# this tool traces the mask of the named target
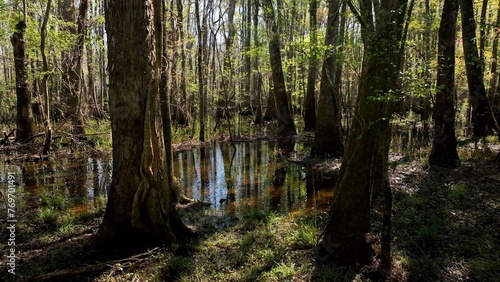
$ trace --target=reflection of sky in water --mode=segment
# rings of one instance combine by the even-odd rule
[[[296,164],[288,162],[278,165],[275,154],[276,147],[273,142],[248,142],[244,143],[237,143],[234,147],[227,145],[215,144],[209,148],[198,148],[188,151],[174,153],[174,161],[173,168],[175,177],[179,178],[181,190],[186,196],[197,200],[210,203],[217,212],[226,209],[231,210],[238,206],[247,205],[263,210],[270,209],[280,210],[286,212],[310,207],[315,204],[316,200],[308,200],[308,196],[315,196],[314,181],[310,181],[310,186],[306,185],[307,174],[306,169]],[[285,172],[286,174],[284,183],[278,187],[274,187],[272,183],[276,168],[286,166]]]
[[[108,197],[107,196],[108,190],[108,186],[111,179],[109,178],[112,174],[112,164],[101,159],[93,159],[89,157],[87,163],[87,170],[92,177],[87,178],[87,196],[89,200],[95,199],[94,198],[99,195],[95,195],[95,191],[102,191],[101,195]],[[109,167],[108,168],[109,172],[105,173],[105,166]],[[108,174],[108,178],[104,177]]]
[[[236,208],[247,205],[262,210],[270,209],[284,212],[288,212],[306,208],[313,208],[330,196],[331,192],[320,191],[315,183],[315,176],[302,166],[290,162],[278,163],[276,156],[277,147],[275,142],[247,142],[237,143],[233,146],[217,144],[207,148],[196,148],[192,150],[174,153],[173,164],[174,176],[179,179],[181,190],[187,197],[209,203],[216,212],[237,212]],[[76,202],[91,201],[98,197],[106,197],[111,182],[112,164],[110,157],[95,158],[84,156],[49,161],[17,164],[13,165],[0,160],[0,189],[4,195],[7,188],[7,172],[15,172],[18,192],[26,191],[23,196],[35,196],[43,191],[60,193]],[[272,180],[279,167],[286,167],[283,185],[273,186]],[[39,205],[38,200],[30,200],[29,205]],[[6,203],[0,203],[0,207],[4,207]],[[332,187],[331,182],[327,187]]]

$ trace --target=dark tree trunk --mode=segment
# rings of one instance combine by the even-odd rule
[[[266,22],[269,40],[269,46],[270,60],[272,71],[273,86],[276,105],[276,112],[278,123],[278,134],[284,136],[296,135],[296,131],[294,121],[289,107],[288,96],[286,90],[281,58],[280,45],[280,39],[279,28],[276,22],[276,18],[272,1],[268,0],[264,0],[262,4],[264,16]]]
[[[342,132],[338,101],[337,96],[341,94],[334,89],[335,76],[337,61],[337,46],[339,30],[339,12],[342,1],[336,0],[330,0],[329,2],[327,31],[325,39],[325,45],[330,47],[326,52],[323,64],[318,107],[314,140],[311,150],[311,155],[328,155],[334,157],[341,157],[344,150],[344,145],[342,139]]]
[[[243,23],[245,32],[244,41],[244,73],[245,79],[244,83],[243,106],[241,110],[254,114],[253,107],[255,103],[251,102],[256,100],[251,93],[251,80],[252,76],[251,71],[251,57],[249,52],[251,48],[251,15],[252,7],[251,0],[247,0],[246,3],[244,19]]]
[[[474,16],[474,9],[472,0],[460,0],[461,8],[464,54],[466,65],[466,69],[469,92],[469,97],[473,111],[474,136],[481,137],[488,135],[488,130],[492,123],[491,122],[492,115],[484,84],[484,80],[481,60],[478,53],[476,31],[476,24]]]
[[[333,99],[336,99],[339,110],[337,114],[338,114],[339,123],[341,124],[343,107],[343,100],[342,79],[344,59],[345,39],[347,17],[346,13],[347,5],[345,1],[342,1],[342,7],[340,13],[339,37],[337,45],[338,45],[337,50],[336,69],[335,71],[333,88],[334,90],[332,93]],[[344,132],[344,130],[341,131]]]
[[[267,103],[267,107],[265,112],[263,118],[264,121],[268,121],[275,120],[277,117],[276,108],[276,104],[274,90],[273,82],[271,77],[269,80],[269,89]]]
[[[52,131],[50,117],[50,102],[48,84],[49,73],[48,72],[48,64],[45,51],[45,45],[47,33],[47,26],[51,10],[52,0],[48,0],[47,3],[46,9],[41,28],[41,36],[40,51],[42,58],[43,65],[42,69],[44,73],[42,80],[42,89],[44,100],[44,105],[41,109],[42,115],[44,119],[45,134],[45,138],[43,150],[43,154],[48,154],[51,145]]]
[[[498,127],[500,123],[500,84],[498,83],[499,79],[499,74],[497,70],[498,66],[498,45],[500,34],[497,33],[493,40],[492,47],[492,59],[490,72],[491,74],[491,78],[489,84],[488,92],[488,96],[495,119],[497,132],[500,137],[500,128]],[[495,30],[500,30],[500,2],[499,0],[497,13],[496,18]]]
[[[479,29],[480,27],[479,46],[479,57],[481,64],[481,68],[484,72],[484,58],[484,53],[485,49],[487,32],[486,21],[487,14],[488,0],[483,0],[482,3],[481,13],[480,18],[480,24]]]
[[[432,17],[430,4],[430,0],[425,0],[425,25],[426,25],[423,37],[424,39],[424,59],[425,69],[424,73],[425,89],[428,95],[425,96],[419,99],[421,110],[420,116],[423,127],[423,132],[422,134],[424,143],[428,144],[430,137],[429,121],[431,113],[431,106],[430,102],[431,92],[431,59],[431,41]]]
[[[305,94],[304,103],[304,130],[311,131],[315,129],[316,125],[316,105],[315,92],[316,80],[318,68],[318,59],[319,57],[317,45],[317,12],[318,0],[311,0],[309,4],[310,24],[310,35],[311,39],[310,46],[310,54],[307,85],[307,89]]]
[[[200,122],[199,140],[204,143],[205,139],[205,131],[207,96],[206,77],[205,68],[207,60],[206,48],[207,34],[207,23],[206,19],[208,14],[207,7],[204,7],[203,18],[200,12],[199,1],[195,1],[195,14],[198,34],[197,38],[198,42],[197,59],[197,76],[198,84],[199,106],[199,124]]]
[[[362,23],[362,35],[365,48],[356,108],[338,180],[334,189],[335,200],[330,211],[330,216],[321,241],[316,250],[316,261],[321,262],[331,261],[351,264],[368,262],[371,258],[372,251],[366,237],[371,225],[370,212],[372,190],[390,191],[387,175],[387,157],[390,139],[390,119],[395,107],[391,95],[398,94],[400,87],[399,75],[401,68],[401,61],[403,41],[402,30],[406,7],[406,0],[382,1],[374,23],[371,1],[367,0],[361,2],[361,13],[358,17]]]
[[[24,38],[24,33],[26,29],[26,23],[24,20],[18,22],[16,26],[16,30],[11,37],[11,42],[14,52],[14,62],[16,78],[16,93],[17,103],[16,107],[17,111],[16,120],[16,141],[23,142],[36,133],[36,126],[32,111],[31,100],[31,90],[28,81],[28,67],[27,46],[26,41]]]
[[[162,28],[158,29],[158,18],[162,10],[160,0],[148,2],[137,0],[111,0],[106,3],[106,20],[108,39],[109,83],[110,106],[113,146],[113,173],[108,202],[103,221],[93,241],[97,245],[106,248],[128,248],[139,245],[150,245],[156,243],[170,243],[185,236],[189,231],[180,219],[176,210],[177,195],[166,172],[170,170],[163,137],[159,95],[160,61],[157,56],[162,51],[157,49],[162,44],[158,41]]]
[[[180,57],[181,61],[180,76],[180,80],[179,84],[180,88],[179,90],[181,93],[181,105],[177,106],[180,108],[179,112],[181,113],[179,117],[177,117],[177,123],[182,124],[187,126],[189,122],[187,111],[188,111],[187,104],[187,89],[185,73],[186,71],[186,59],[184,37],[184,26],[183,22],[184,18],[183,11],[183,5],[181,0],[176,0],[177,12],[178,27],[179,31],[179,37],[181,52]]]
[[[446,166],[457,166],[460,162],[456,148],[457,144],[455,133],[455,107],[454,103],[455,81],[455,46],[456,30],[458,10],[458,1],[454,0],[445,0],[443,10],[439,31],[438,48],[438,67],[435,102],[433,115],[434,125],[434,132],[432,150],[429,157],[429,161],[431,165]]]

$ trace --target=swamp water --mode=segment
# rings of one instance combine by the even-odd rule
[[[333,181],[323,181],[321,176],[300,164],[287,161],[287,155],[281,156],[276,142],[254,142],[236,143],[234,146],[216,143],[206,148],[196,148],[188,151],[174,152],[173,159],[173,169],[176,180],[185,196],[211,204],[207,212],[216,215],[228,215],[237,214],[240,208],[252,208],[264,211],[268,210],[285,213],[300,211],[307,212],[318,208],[325,209],[332,196]],[[8,174],[15,176],[18,209],[37,208],[45,204],[46,199],[56,196],[62,196],[68,202],[65,206],[77,213],[101,208],[105,204],[112,173],[112,162],[110,157],[97,158],[85,156],[34,162],[8,163],[0,158],[0,190],[4,200],[8,184]],[[5,209],[6,201],[2,201],[0,208]]]

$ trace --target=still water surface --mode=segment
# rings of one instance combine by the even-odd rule
[[[262,210],[270,210],[286,213],[297,211],[306,211],[327,207],[332,194],[333,181],[319,181],[321,177],[299,164],[286,161],[286,157],[279,157],[276,142],[254,142],[238,143],[233,146],[216,143],[207,148],[197,148],[187,151],[175,152],[173,158],[173,170],[182,191],[187,197],[212,204],[210,211],[220,215],[237,213],[239,207],[250,207]],[[48,161],[27,162],[12,164],[1,160],[0,168],[1,192],[7,188],[7,174],[13,172],[18,183],[17,193],[23,197],[26,208],[41,206],[40,193],[59,193],[67,197],[73,208],[84,207],[92,208],[99,198],[106,198],[112,174],[112,162],[110,157],[95,158],[86,156],[63,159],[56,159]]]

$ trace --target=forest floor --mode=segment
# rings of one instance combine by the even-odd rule
[[[126,256],[102,257],[99,252],[87,249],[86,243],[96,231],[102,219],[105,204],[91,212],[65,217],[61,220],[49,215],[41,219],[34,210],[24,212],[25,220],[18,224],[19,233],[16,243],[21,251],[17,256],[15,276],[7,273],[6,256],[2,255],[0,276],[5,281],[266,281],[495,281],[500,275],[500,228],[498,219],[500,215],[500,168],[488,162],[499,148],[476,148],[470,144],[463,144],[460,150],[462,164],[455,168],[430,168],[426,161],[428,151],[422,150],[409,157],[403,154],[391,153],[390,178],[394,196],[393,223],[392,268],[388,271],[382,269],[375,258],[373,264],[351,267],[316,265],[314,261],[314,248],[328,217],[328,206],[306,214],[298,212],[286,214],[256,210],[248,206],[235,216],[219,216],[209,212],[209,208],[200,203],[179,209],[184,220],[197,231],[197,236],[184,244],[165,246]],[[338,161],[326,160],[315,164],[316,168],[329,173],[338,169]],[[374,210],[373,236],[375,249],[380,226],[378,213]],[[4,229],[0,234],[3,244],[8,239]],[[7,253],[8,247],[0,244],[2,253]],[[57,200],[48,205],[57,205]]]

